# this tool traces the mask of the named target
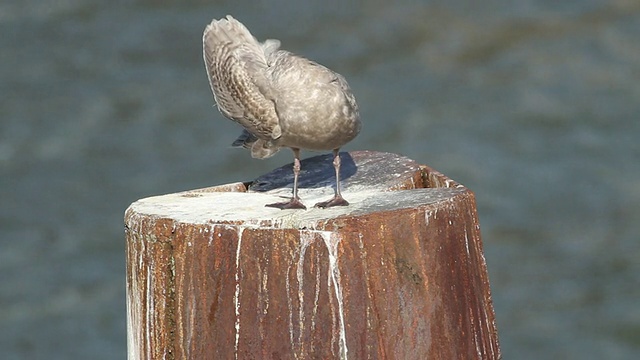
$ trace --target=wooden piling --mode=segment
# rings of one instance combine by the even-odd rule
[[[280,210],[263,206],[290,195],[292,177],[290,164],[248,183],[238,183],[143,199],[132,204],[126,211],[128,359],[499,359],[500,353],[473,192],[424,165],[394,154],[363,151],[342,154],[343,195],[352,205],[327,209],[310,208],[316,202],[332,196],[333,169],[329,155],[303,160],[299,194],[310,210]]]

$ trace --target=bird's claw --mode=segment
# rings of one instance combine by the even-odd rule
[[[337,206],[348,206],[349,204],[342,196],[338,195],[335,196],[335,197],[330,200],[324,202],[320,202],[316,204],[315,203],[315,207],[321,208],[325,208]]]
[[[299,198],[292,198],[290,201],[270,204],[265,205],[266,207],[270,207],[277,208],[282,210],[287,209],[302,209],[306,210],[306,206],[301,202]]]

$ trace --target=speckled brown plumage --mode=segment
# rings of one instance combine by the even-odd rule
[[[292,199],[288,202],[268,205],[279,208],[305,208],[298,198],[297,180],[300,170],[299,149],[319,150],[333,150],[336,173],[336,189],[334,198],[315,206],[324,207],[349,204],[341,197],[339,176],[340,160],[338,153],[340,147],[352,140],[359,133],[361,126],[356,101],[345,79],[340,75],[317,63],[283,50],[279,50],[280,42],[271,38],[260,44],[242,23],[228,15],[225,19],[214,20],[206,27],[203,37],[203,54],[207,73],[217,106],[223,115],[243,126],[244,131],[233,145],[249,148],[254,158],[265,158],[273,155],[282,147],[290,147],[294,153],[294,186]]]

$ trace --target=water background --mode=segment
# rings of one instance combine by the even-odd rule
[[[250,179],[291,161],[289,150],[265,161],[251,159],[247,152],[228,147],[240,130],[216,111],[202,65],[201,36],[206,23],[229,13],[244,22],[259,39],[279,38],[284,48],[314,59],[346,76],[357,97],[364,125],[362,133],[345,150],[366,149],[399,153],[429,165],[473,190],[476,194],[502,350],[505,359],[633,359],[640,353],[640,18],[640,2],[633,0],[543,0],[351,1],[158,1],[4,0],[0,5],[0,347],[2,359],[123,359],[126,355],[125,282],[123,212],[131,202],[143,197]]]

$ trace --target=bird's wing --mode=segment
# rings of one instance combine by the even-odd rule
[[[222,114],[239,123],[251,133],[257,137],[265,140],[276,139],[282,136],[268,78],[266,76],[267,65],[265,51],[273,51],[273,46],[277,47],[277,40],[271,40],[261,45],[241,23],[227,15],[227,19],[213,20],[206,28],[203,35],[203,56],[208,77],[215,100]]]

